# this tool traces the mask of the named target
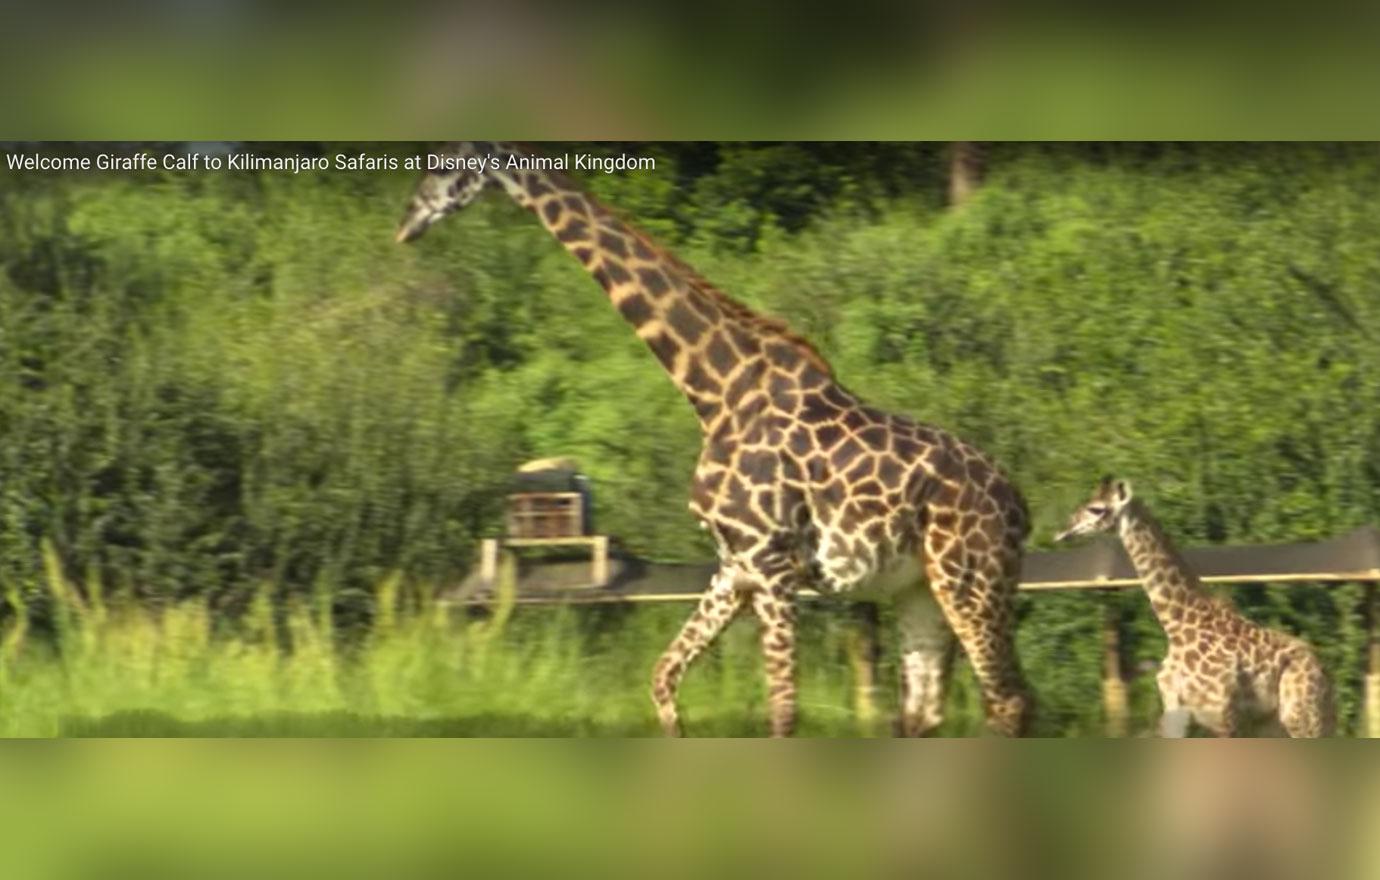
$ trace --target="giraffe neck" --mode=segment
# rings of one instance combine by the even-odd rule
[[[622,220],[560,172],[540,165],[545,161],[514,147],[499,147],[500,161],[490,172],[517,203],[528,209],[603,287],[615,307],[645,343],[692,406],[707,433],[733,412],[743,413],[758,398],[764,405],[769,396],[752,394],[771,382],[777,394],[832,382],[831,369],[815,349],[776,320],[761,316],[717,290],[688,266],[653,244],[646,235]]]
[[[1197,577],[1183,560],[1169,537],[1140,499],[1132,499],[1120,516],[1119,526],[1120,536],[1148,596],[1153,610],[1166,632],[1171,633],[1178,628],[1183,619],[1183,610],[1210,601],[1208,594],[1202,589]]]

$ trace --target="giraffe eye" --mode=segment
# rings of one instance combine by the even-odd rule
[[[1095,505],[1088,508],[1089,513],[1095,516],[1101,516],[1106,513],[1107,509],[1106,507],[1099,505]]]

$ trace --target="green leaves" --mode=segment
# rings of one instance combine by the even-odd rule
[[[574,455],[593,478],[598,524],[636,554],[666,560],[704,559],[712,550],[684,507],[699,441],[689,408],[587,274],[524,213],[497,196],[447,220],[412,248],[394,246],[389,233],[413,180],[406,174],[7,177],[0,208],[0,585],[43,615],[41,539],[48,537],[69,572],[95,571],[114,589],[162,599],[205,594],[221,609],[244,609],[265,579],[294,595],[332,595],[343,609],[393,571],[443,586],[464,575],[479,537],[494,532],[511,467],[530,456]],[[992,145],[985,184],[960,210],[944,210],[943,148],[903,144],[671,145],[655,147],[659,171],[591,177],[596,192],[743,302],[786,318],[829,356],[843,382],[876,404],[941,425],[988,448],[1010,469],[1029,499],[1040,545],[1101,472],[1130,476],[1183,543],[1311,539],[1380,520],[1380,166],[1369,145]],[[1022,624],[1030,671],[1062,725],[1090,728],[1085,691],[1095,683],[1094,605],[1039,597]],[[1360,633],[1347,590],[1296,588],[1261,614],[1329,644],[1329,664],[1351,677]],[[1132,594],[1125,613],[1139,659],[1163,648]]]

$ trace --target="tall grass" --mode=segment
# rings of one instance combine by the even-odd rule
[[[658,734],[648,695],[649,670],[690,609],[683,604],[533,607],[514,604],[511,570],[501,572],[499,597],[488,609],[457,608],[437,600],[429,585],[392,573],[375,587],[366,624],[343,625],[327,594],[312,602],[264,581],[243,613],[230,618],[204,596],[156,605],[128,591],[107,595],[97,579],[73,583],[51,544],[43,543],[45,615],[30,614],[21,589],[9,588],[4,597],[14,611],[0,622],[0,736],[642,736]],[[871,703],[859,702],[854,681],[859,619],[842,603],[804,603],[800,621],[800,734],[840,737],[886,734],[896,711],[897,665],[889,610],[882,608],[880,656]],[[1105,601],[1128,612],[1140,597],[1129,592],[1112,598],[1080,595],[1024,597],[1018,648],[1039,705],[1035,733],[1047,736],[1101,736],[1099,697],[1100,656],[1084,626],[1057,628],[1054,619],[1097,621],[1085,610]],[[754,736],[766,733],[766,708],[756,626],[740,620],[691,669],[682,690],[683,718],[691,735]],[[1128,626],[1132,734],[1152,731],[1159,708],[1152,677],[1139,661],[1163,656],[1163,639]],[[956,663],[941,735],[969,736],[982,732],[982,713],[970,670],[961,659]],[[1346,707],[1356,702],[1356,683],[1342,675],[1337,682]],[[1335,671],[1346,666],[1332,644],[1319,646]]]
[[[684,606],[629,608],[518,608],[503,600],[482,614],[441,604],[420,584],[392,574],[376,587],[371,623],[346,635],[336,631],[329,605],[279,595],[265,582],[244,614],[229,623],[202,598],[158,606],[70,581],[51,546],[45,545],[46,596],[52,604],[51,630],[35,631],[21,603],[0,632],[0,736],[110,735],[287,735],[492,736],[651,735],[657,732],[647,693],[652,664],[687,612]],[[755,735],[765,732],[765,706],[755,626],[739,623],[690,673],[683,692],[684,719],[693,735]],[[806,613],[801,683],[804,734],[847,736],[879,732],[879,723],[855,715],[852,683],[845,655],[849,632],[832,614]],[[10,590],[8,601],[22,603],[20,591]]]

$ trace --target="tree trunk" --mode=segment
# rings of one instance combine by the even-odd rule
[[[950,144],[949,198],[950,204],[956,207],[966,202],[980,184],[984,168],[982,146],[974,142],[958,141]]]

